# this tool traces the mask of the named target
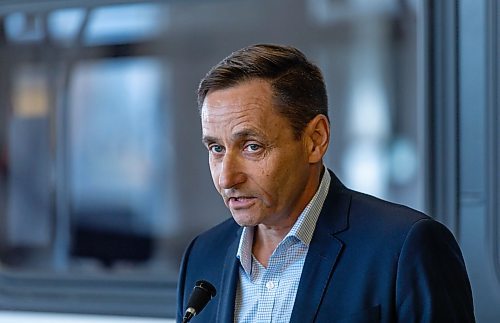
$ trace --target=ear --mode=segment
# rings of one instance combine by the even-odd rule
[[[325,154],[329,144],[330,134],[330,127],[328,119],[325,115],[320,114],[316,116],[310,121],[306,127],[304,135],[305,135],[306,145],[309,155],[309,162],[311,164],[320,162]]]

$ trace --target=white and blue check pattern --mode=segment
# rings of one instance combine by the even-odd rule
[[[261,265],[252,254],[252,247],[254,231],[254,227],[244,227],[236,256],[240,260],[239,279],[235,302],[235,322],[242,323],[289,322],[294,304],[302,270],[317,221],[329,189],[330,181],[330,173],[325,169],[319,188],[314,196],[305,208],[290,231],[279,244],[269,259],[267,268]]]

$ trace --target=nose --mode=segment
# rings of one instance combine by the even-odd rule
[[[243,170],[243,164],[239,157],[233,154],[227,153],[224,156],[220,166],[221,167],[219,177],[219,186],[223,189],[228,189],[236,187],[242,183],[246,181],[246,176]]]

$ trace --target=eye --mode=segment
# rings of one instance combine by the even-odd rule
[[[221,154],[224,150],[222,146],[221,145],[213,144],[208,147],[209,152],[216,154]]]
[[[257,144],[248,144],[245,148],[246,151],[251,152],[258,152],[262,147],[261,145]]]

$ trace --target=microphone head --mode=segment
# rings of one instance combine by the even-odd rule
[[[202,280],[197,281],[189,298],[187,306],[188,309],[191,308],[195,311],[195,315],[201,312],[201,311],[207,304],[216,294],[216,288],[209,282]]]

